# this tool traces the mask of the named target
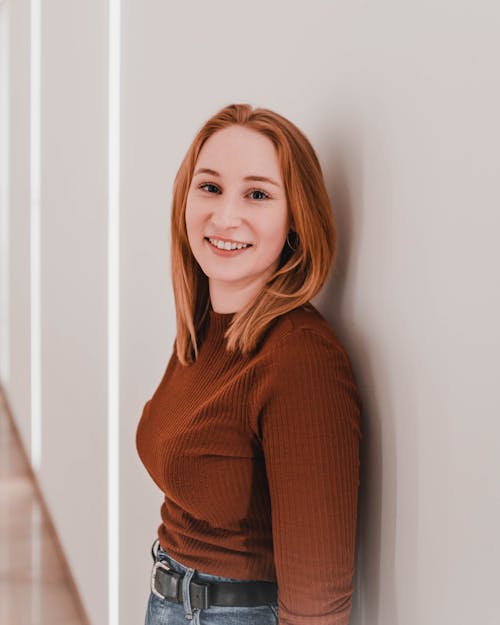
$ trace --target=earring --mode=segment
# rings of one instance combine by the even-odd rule
[[[298,247],[293,247],[291,243],[290,242],[288,237],[290,233],[292,233],[296,235],[297,237],[297,233],[291,230],[290,230],[287,235],[286,242],[287,240],[288,245],[291,249],[295,251],[297,248]]]

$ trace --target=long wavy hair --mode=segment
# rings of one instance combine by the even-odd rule
[[[230,104],[208,119],[197,133],[180,166],[174,181],[171,217],[171,271],[176,310],[177,333],[175,344],[177,358],[184,365],[192,364],[197,358],[199,346],[207,326],[210,304],[208,280],[191,251],[185,224],[185,213],[187,198],[198,156],[205,142],[216,132],[233,124],[237,124],[261,133],[272,141],[276,150],[281,170],[292,227],[285,242],[276,271],[270,276],[257,296],[241,310],[236,312],[225,334],[226,349],[232,352],[239,349],[241,356],[250,355],[257,347],[265,332],[280,315],[305,304],[320,291],[328,276],[336,251],[336,227],[320,164],[314,149],[303,133],[288,119],[269,109],[255,108],[248,104]]]

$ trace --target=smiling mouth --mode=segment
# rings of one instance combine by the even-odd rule
[[[205,237],[205,240],[213,247],[219,250],[226,251],[235,251],[252,247],[252,244],[248,243],[242,243],[225,241],[221,241],[217,239]]]

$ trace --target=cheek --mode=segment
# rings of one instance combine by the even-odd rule
[[[277,228],[266,232],[266,237],[261,237],[261,253],[265,259],[266,262],[271,263],[273,262],[281,255],[286,239],[287,230],[281,228]]]
[[[286,216],[283,214],[278,215],[274,215],[272,219],[267,218],[259,223],[259,229],[263,238],[267,241],[268,245],[273,248],[282,248],[282,243],[285,241],[288,231]]]
[[[196,206],[188,197],[187,205],[186,203],[185,218],[186,228],[188,233],[193,231],[200,227],[201,220],[201,212],[196,210]]]
[[[278,257],[282,253],[284,245],[286,244],[286,239],[289,229],[287,216],[284,211],[281,219],[275,225],[273,239],[270,243],[273,249],[273,253],[274,257]]]

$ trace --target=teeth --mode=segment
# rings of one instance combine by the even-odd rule
[[[251,244],[235,243],[227,242],[216,240],[218,239],[209,238],[210,243],[220,249],[232,250],[246,248]]]

